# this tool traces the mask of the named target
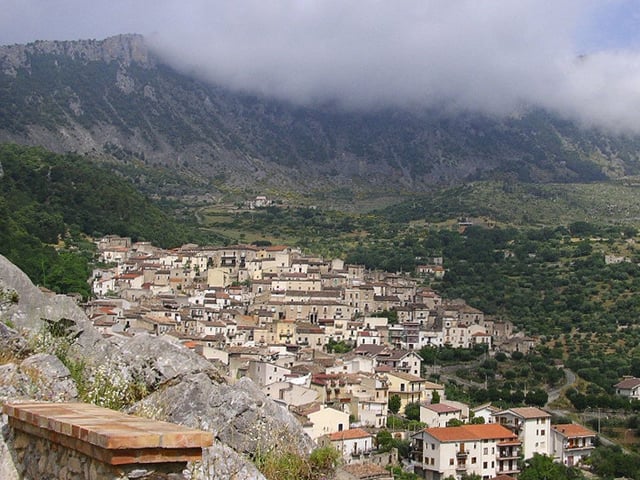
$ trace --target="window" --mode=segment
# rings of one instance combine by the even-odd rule
[[[472,457],[471,460],[471,464],[475,464],[477,463],[477,459],[476,457]]]
[[[452,458],[450,458],[449,463],[449,465],[454,465],[454,459]]]
[[[485,470],[488,466],[488,463],[486,462],[487,461],[483,462],[483,467]]]
[[[540,435],[543,436],[545,435],[545,431],[543,428],[540,432]]]
[[[488,447],[484,447],[483,452],[484,455],[487,455],[488,453]]]

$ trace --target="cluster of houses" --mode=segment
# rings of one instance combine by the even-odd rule
[[[486,405],[469,410],[464,407],[455,406],[445,403],[441,405],[421,405],[421,418],[427,420],[434,417],[464,419],[466,414],[474,418],[482,418],[484,423],[468,423],[457,426],[431,426],[413,435],[413,457],[415,471],[425,478],[432,480],[475,474],[484,479],[498,478],[503,479],[516,477],[520,470],[520,459],[528,460],[536,454],[551,456],[557,461],[567,466],[577,466],[589,455],[596,445],[596,433],[578,424],[566,424],[552,425],[550,413],[535,407],[521,407],[502,410]],[[432,410],[431,415],[423,417],[422,410]]]
[[[492,319],[461,301],[446,301],[411,276],[368,271],[362,266],[303,255],[301,251],[285,246],[253,246],[201,247],[193,244],[166,251],[145,242],[132,243],[128,238],[108,236],[98,241],[101,264],[94,272],[92,287],[95,297],[85,308],[94,325],[105,335],[171,335],[206,358],[225,364],[231,378],[250,377],[265,394],[297,415],[308,435],[320,445],[330,444],[343,454],[345,465],[353,465],[353,478],[385,479],[389,472],[379,467],[398,461],[395,451],[377,454],[373,432],[387,425],[389,398],[398,397],[401,414],[408,404],[420,404],[420,419],[429,426],[418,433],[396,432],[414,445],[412,467],[425,478],[437,479],[474,473],[488,479],[500,474],[517,475],[517,459],[539,453],[551,455],[569,466],[578,463],[594,446],[595,433],[576,425],[551,425],[549,413],[531,408],[498,411],[488,406],[476,409],[446,399],[444,386],[422,378],[422,360],[416,351],[425,346],[468,348],[480,345],[488,351],[529,351],[535,340],[515,332],[511,323]],[[442,275],[442,259],[433,259],[432,265],[420,267],[420,275]],[[348,344],[350,352],[336,356],[331,350]],[[471,423],[471,419],[483,417],[484,424]],[[452,419],[464,425],[449,426]]]
[[[146,242],[133,243],[127,238],[108,236],[97,242],[103,266],[94,271],[92,290],[96,298],[88,307],[95,324],[107,334],[144,330],[157,335],[171,331],[200,340],[211,346],[282,345],[324,349],[329,342],[347,342],[353,345],[369,344],[376,345],[389,344],[398,349],[416,350],[426,346],[449,346],[453,348],[469,348],[482,343],[489,349],[528,351],[534,344],[533,340],[515,332],[511,323],[489,319],[480,311],[460,301],[446,302],[432,290],[418,286],[418,281],[410,276],[368,271],[361,265],[347,265],[339,259],[329,260],[303,255],[299,250],[284,246],[257,247],[249,245],[222,247],[203,247],[188,245],[172,250],[162,250]],[[397,315],[397,322],[391,323],[382,313],[392,311]],[[441,259],[434,259],[434,267],[441,267]]]

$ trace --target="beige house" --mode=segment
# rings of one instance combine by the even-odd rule
[[[305,428],[306,433],[315,441],[322,436],[346,430],[349,426],[349,414],[329,407],[319,406],[312,411],[305,414],[305,416],[311,424]]]
[[[315,325],[298,323],[296,329],[296,344],[301,346],[308,347],[318,350],[322,350],[327,341],[324,329]]]
[[[388,380],[382,375],[366,374],[359,375],[360,383],[352,385],[351,398],[351,406],[350,410],[361,425],[369,426],[377,428],[383,428],[386,426],[388,410]]]
[[[211,288],[225,288],[231,285],[236,278],[233,274],[231,268],[221,267],[215,268],[209,268],[207,271],[207,286]]]
[[[390,398],[395,395],[399,396],[401,403],[399,413],[403,413],[407,404],[416,402],[420,403],[427,400],[425,387],[426,381],[420,377],[407,373],[395,371],[385,373],[389,382],[389,389],[388,393]]]

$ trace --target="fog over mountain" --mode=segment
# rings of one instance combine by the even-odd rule
[[[636,36],[625,43],[615,43],[612,32],[632,31],[638,21],[636,1],[583,0],[479,2],[475,0],[401,0],[394,3],[380,0],[342,2],[338,0],[223,1],[193,0],[82,2],[75,0],[59,1],[55,10],[44,0],[4,2],[0,26],[1,43],[26,42],[41,39],[101,38],[116,33],[141,32],[157,51],[177,68],[229,88],[276,97],[304,105],[329,104],[355,110],[390,107],[443,107],[455,112],[470,111],[493,115],[508,115],[519,112],[524,106],[538,106],[588,126],[597,126],[612,132],[640,133],[640,54]],[[617,8],[617,18],[605,14]]]

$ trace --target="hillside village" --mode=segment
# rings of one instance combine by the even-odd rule
[[[172,336],[208,359],[225,365],[230,378],[250,377],[264,393],[294,413],[317,444],[330,444],[340,451],[352,478],[392,478],[382,466],[398,462],[397,450],[376,454],[375,432],[387,426],[390,398],[398,397],[400,415],[408,404],[420,404],[420,419],[428,428],[418,432],[393,432],[400,439],[412,441],[411,459],[405,461],[405,467],[431,480],[473,473],[487,479],[502,475],[516,476],[520,469],[519,458],[531,458],[534,453],[548,454],[566,465],[575,465],[595,447],[595,433],[578,425],[551,425],[551,414],[535,407],[500,409],[487,405],[474,408],[447,399],[444,386],[427,380],[418,350],[424,347],[483,348],[488,354],[530,350],[536,341],[514,330],[512,323],[493,319],[461,300],[448,301],[421,284],[421,276],[445,275],[442,257],[420,267],[415,276],[368,271],[362,266],[310,256],[292,247],[240,245],[221,247],[189,245],[166,251],[145,242],[133,242],[128,238],[108,236],[97,241],[101,268],[95,269],[91,285],[95,298],[85,308],[95,327],[105,336],[147,334]],[[349,353],[333,354],[345,346]]]

